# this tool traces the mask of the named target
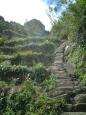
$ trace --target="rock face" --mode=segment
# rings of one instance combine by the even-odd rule
[[[36,36],[34,35],[39,36],[48,35],[49,33],[49,32],[45,30],[45,26],[41,23],[43,22],[40,22],[40,21],[36,19],[32,19],[32,20],[25,23],[24,26],[25,29],[28,35],[31,35]]]

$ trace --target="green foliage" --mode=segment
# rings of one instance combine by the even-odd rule
[[[3,17],[1,15],[0,17],[0,32],[1,36],[7,37],[8,38],[12,38],[14,36],[26,36],[27,34],[23,26],[17,23],[13,22],[9,22],[5,21]]]
[[[0,77],[1,79],[6,81],[7,80],[12,80],[14,78],[18,78],[22,79],[26,76],[28,75],[29,71],[29,69],[25,66],[18,65],[20,66],[13,65],[15,66],[7,65],[0,65]]]
[[[2,38],[0,38],[0,46],[4,46],[4,41],[6,41]]]
[[[59,19],[59,21],[55,23],[52,29],[53,32],[57,34],[57,36],[61,38],[62,39],[68,39],[73,42],[75,42],[79,45],[81,46],[79,47],[86,47],[85,42],[86,44],[86,38],[85,40],[86,36],[86,0],[76,0],[76,2],[70,4],[67,9],[62,15]]]
[[[49,73],[46,69],[45,66],[44,66],[40,63],[38,64],[33,66],[33,68],[30,75],[31,79],[35,81],[36,82],[41,83],[42,82],[49,77]]]
[[[51,98],[42,93],[41,95],[40,91],[42,90],[39,86],[35,86],[29,79],[29,81],[25,81],[19,89],[14,93],[10,95],[8,95],[5,101],[6,102],[1,102],[1,104],[5,104],[5,107],[3,107],[3,111],[0,111],[1,112],[0,114],[5,115],[11,115],[9,114],[16,115],[57,115],[55,114],[60,115],[60,111],[61,113],[64,106],[65,102],[63,98]],[[3,97],[0,97],[0,101],[2,98]]]
[[[5,111],[4,110],[3,115],[15,115],[15,114],[12,109],[7,107]]]
[[[7,85],[4,81],[0,81],[0,88],[3,88],[7,86]]]
[[[75,64],[76,65],[75,72],[75,76],[81,79],[82,81],[86,82],[86,60],[85,62],[86,51],[83,49],[79,47],[75,47],[77,48],[71,50],[67,56],[67,60],[71,61],[70,62]]]
[[[86,60],[85,62],[86,54],[86,0],[74,0],[76,1],[70,0],[61,0],[59,1],[63,3],[62,4],[67,5],[67,7],[65,11],[63,12],[58,21],[55,22],[52,28],[51,33],[52,35],[52,33],[56,35],[58,38],[63,40],[64,39],[68,40],[69,46],[70,47],[72,46],[70,44],[75,45],[74,44],[74,43],[76,44],[75,48],[72,49],[72,51],[70,51],[68,57],[67,55],[67,60],[71,61],[70,62],[75,64],[76,66],[75,72],[75,76],[79,78],[83,81],[85,82],[86,80]]]
[[[1,15],[0,18],[0,30],[1,36],[3,34],[3,30],[5,30],[9,28],[9,23],[5,21],[3,17]]]
[[[25,32],[24,26],[21,25],[21,24],[14,22],[11,21],[10,24],[11,30],[15,32],[18,32],[16,33],[21,35],[19,36],[23,35],[27,35],[26,30]]]
[[[4,61],[9,60],[13,58],[13,56],[7,55],[0,55],[0,63]]]
[[[55,75],[50,75],[49,78],[44,80],[40,85],[43,89],[42,92],[45,94],[50,96],[51,94],[52,96],[52,92],[55,88],[55,86],[57,78]]]

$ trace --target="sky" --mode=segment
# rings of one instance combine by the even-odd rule
[[[46,30],[50,30],[51,28],[51,22],[48,16],[47,17],[47,12],[46,14],[49,5],[53,3],[54,0],[0,0],[0,15],[4,17],[6,21],[16,21],[17,23],[24,24],[25,21],[28,21],[35,18],[36,19],[40,20],[45,26]]]

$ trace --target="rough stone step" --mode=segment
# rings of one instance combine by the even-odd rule
[[[53,97],[64,95],[66,93],[63,91],[54,91],[52,94]]]
[[[86,112],[86,103],[81,103],[77,104],[66,104],[64,110],[66,112]]]
[[[69,87],[69,85],[67,86],[63,85],[65,86],[57,87],[56,90],[58,91],[62,91],[66,92],[69,91],[69,92],[73,90],[73,87],[71,83]]]
[[[71,86],[69,85],[73,86],[73,84],[71,80],[69,79],[70,80],[66,79],[60,79],[56,81],[57,83],[56,87],[57,85],[57,87],[66,86],[64,85],[69,86]]]
[[[68,75],[65,73],[64,75],[63,73],[59,73],[57,71],[54,71],[54,74],[57,75],[58,77],[67,77],[68,78]],[[52,73],[53,73],[53,72]]]
[[[57,73],[55,75],[54,73],[56,72],[52,72],[52,75],[54,75],[58,78],[56,79],[68,79],[68,77],[65,73],[65,75],[61,74],[61,75]]]
[[[57,60],[60,61],[62,59],[63,61],[63,55],[56,55],[55,59],[54,57],[55,61]]]
[[[60,90],[59,87],[62,87],[62,85],[64,86],[63,82],[62,84],[58,84],[56,86],[58,87],[57,90]],[[68,89],[61,88],[61,90],[67,90],[66,91],[70,90],[70,88]],[[66,86],[68,87],[69,85],[67,82]],[[71,85],[72,87],[74,86],[72,85]],[[73,91],[73,88],[72,89]]]
[[[65,112],[60,115],[86,115],[86,112]]]
[[[59,53],[63,53],[63,49],[59,49],[55,51],[55,54]]]
[[[65,74],[65,70],[60,71],[58,70],[63,68],[54,68],[53,67],[52,72],[56,72],[55,71],[59,74]]]
[[[62,64],[63,62],[63,60],[59,60],[58,62],[58,60],[53,63],[55,64]]]
[[[64,71],[66,70],[64,68],[60,68],[60,67],[55,66],[51,69],[53,70]],[[57,68],[56,69],[56,67],[57,67]]]
[[[68,79],[68,77],[69,76],[65,75],[54,74],[54,72],[52,72],[52,75],[55,75],[57,79]]]
[[[58,67],[57,64],[52,64],[51,68],[54,69],[52,68],[57,66],[57,68],[63,68],[63,64],[58,64]]]
[[[71,92],[70,90],[66,91],[62,90],[54,90],[54,92],[52,94],[53,97],[59,96],[57,97],[66,95]]]
[[[55,58],[58,57],[64,57],[64,53],[57,53],[55,56]]]
[[[59,56],[63,57],[64,55],[64,53],[57,53],[56,52],[55,57]]]
[[[76,112],[86,112],[86,103],[77,103],[79,104],[75,104],[73,107],[73,111]]]

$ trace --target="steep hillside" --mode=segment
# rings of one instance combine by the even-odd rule
[[[43,23],[38,20],[34,19],[25,23],[24,25],[18,24],[20,23],[12,22],[14,21],[9,22],[4,19],[4,17],[0,16],[0,34],[1,36],[5,36],[7,38],[11,38],[15,36],[24,37],[29,35],[30,36],[45,36],[49,34],[49,32],[45,30],[45,26],[42,24]]]

